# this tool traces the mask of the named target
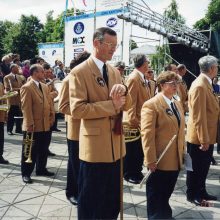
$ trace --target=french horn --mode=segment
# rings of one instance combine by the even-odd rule
[[[125,143],[132,142],[138,140],[141,136],[140,129],[135,128],[131,128],[128,122],[123,122],[123,131],[125,139]]]

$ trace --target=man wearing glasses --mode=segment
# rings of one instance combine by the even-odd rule
[[[80,167],[79,174],[78,215],[78,219],[117,219],[120,208],[120,147],[123,157],[125,154],[125,149],[122,135],[116,132],[116,125],[121,119],[121,110],[127,110],[130,106],[130,96],[128,95],[126,86],[121,84],[121,78],[118,70],[107,63],[112,57],[117,47],[117,37],[116,32],[109,28],[103,27],[96,30],[93,36],[93,46],[94,50],[90,58],[73,69],[70,74],[69,81],[70,111],[73,118],[81,120],[79,140],[79,149]]]

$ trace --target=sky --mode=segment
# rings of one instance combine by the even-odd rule
[[[6,19],[10,21],[17,22],[22,14],[26,15],[30,15],[32,14],[36,16],[40,19],[43,24],[46,19],[46,15],[50,10],[54,10],[54,17],[61,13],[65,8],[66,0],[6,0],[0,0],[0,20],[6,20]],[[210,0],[176,0],[179,7],[179,12],[186,20],[186,24],[190,27],[198,20],[204,17]],[[162,14],[166,7],[170,4],[171,0],[144,0],[147,5],[153,10],[157,12]],[[74,0],[69,0],[69,7],[67,8],[72,8]],[[96,1],[94,0],[84,0],[84,2],[88,4],[89,2]],[[142,1],[138,0],[136,1]]]

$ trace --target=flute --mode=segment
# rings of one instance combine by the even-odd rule
[[[176,139],[177,135],[174,135],[167,145],[166,147],[158,159],[156,163],[157,166],[158,164],[165,154],[175,139]],[[152,172],[153,171],[149,170],[142,180],[140,184],[140,188],[142,188],[143,184],[145,183]]]

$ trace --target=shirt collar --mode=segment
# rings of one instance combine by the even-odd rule
[[[206,75],[207,74],[201,73],[204,77],[206,77],[210,85],[212,85],[212,81],[211,78]]]
[[[162,93],[162,95],[165,101],[171,109],[171,103],[175,102],[174,101],[174,98],[171,99],[171,100]]]
[[[37,86],[39,89],[39,81],[37,81],[33,79],[34,82]]]
[[[136,69],[138,73],[144,82],[148,83],[148,81],[145,77],[143,73]]]
[[[104,62],[103,62],[95,57],[93,54],[92,56],[91,56],[93,60],[97,66],[101,73],[102,75],[103,72],[102,67],[103,69]]]

